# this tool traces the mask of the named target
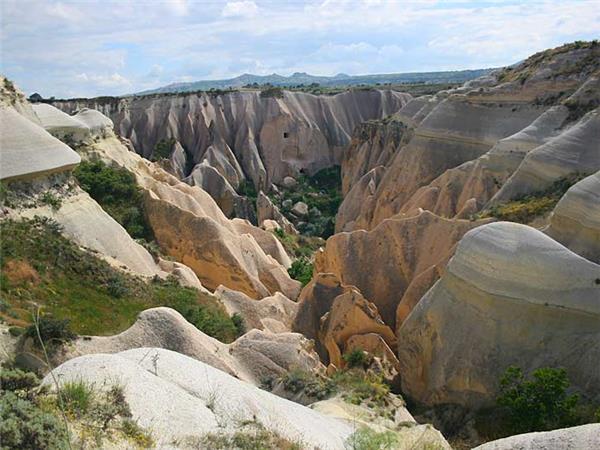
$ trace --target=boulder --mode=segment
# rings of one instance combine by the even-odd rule
[[[282,182],[282,186],[286,188],[286,189],[290,189],[296,187],[298,183],[296,179],[292,177],[288,176],[284,177]]]
[[[304,217],[308,216],[309,210],[309,209],[307,204],[303,202],[298,202],[293,205],[291,212],[298,217]]]
[[[600,266],[577,255],[539,231],[527,226],[508,222],[499,222],[482,226],[465,234],[441,279],[429,290],[398,329],[398,357],[401,368],[403,392],[420,402],[428,405],[455,403],[471,408],[493,403],[499,387],[499,380],[508,366],[517,365],[527,374],[540,367],[564,367],[574,388],[590,398],[600,398],[599,340],[600,334]]]
[[[87,126],[90,130],[90,134],[94,137],[106,137],[112,134],[114,125],[110,119],[95,109],[83,108],[75,113],[72,117]]]
[[[600,424],[588,424],[575,427],[542,432],[527,433],[508,437],[486,443],[475,448],[474,450],[511,450],[515,449],[524,450],[536,450],[540,449],[549,450],[565,450],[588,449],[600,448]]]
[[[544,232],[576,253],[592,261],[600,264],[600,171],[573,185],[557,204],[550,218],[550,225]]]
[[[343,448],[346,440],[353,431],[351,425],[335,418],[331,418],[303,406],[281,398],[243,382],[209,365],[179,353],[158,348],[140,348],[115,354],[92,354],[72,359],[53,370],[44,380],[44,384],[52,388],[55,377],[61,384],[71,381],[82,381],[93,385],[97,389],[109,389],[115,382],[120,385],[133,416],[140,426],[150,431],[158,448],[189,448],[209,433],[233,434],[243,430],[245,424],[256,424],[306,448]]]

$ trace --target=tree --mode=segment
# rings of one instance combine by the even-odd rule
[[[579,398],[578,394],[568,395],[567,390],[570,384],[565,368],[540,368],[534,371],[530,379],[526,379],[521,368],[510,366],[500,380],[501,390],[496,403],[507,410],[510,429],[514,433],[522,433],[536,431],[542,431],[572,426],[577,423],[576,408]]]

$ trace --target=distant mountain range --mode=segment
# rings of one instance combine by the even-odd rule
[[[282,87],[294,87],[300,85],[308,86],[314,83],[328,87],[340,87],[362,85],[418,83],[461,83],[484,75],[495,69],[478,69],[472,70],[402,73],[363,75],[349,75],[341,73],[333,76],[316,76],[301,72],[297,72],[289,76],[274,74],[261,76],[261,75],[244,74],[230,79],[172,83],[166,86],[137,93],[138,94],[170,93],[196,91],[204,91],[212,89],[218,89],[239,88],[250,85],[262,85],[269,84]]]

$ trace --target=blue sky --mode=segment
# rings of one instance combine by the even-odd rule
[[[285,75],[298,71],[322,75],[425,71],[491,67],[511,64],[537,51],[575,40],[600,38],[600,0],[522,1],[450,1],[323,0],[305,1],[247,0],[225,1],[164,0],[106,1],[0,0],[1,16],[0,70],[28,94],[36,91],[45,96],[69,97],[124,94],[180,81],[228,78],[244,73],[267,74],[275,72]]]

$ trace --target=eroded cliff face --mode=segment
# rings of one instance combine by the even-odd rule
[[[399,213],[415,214],[419,207],[447,217],[466,217],[484,208],[492,200],[497,203],[542,190],[561,177],[575,173],[592,173],[600,167],[600,131],[597,108],[600,103],[599,71],[600,47],[591,43],[578,48],[568,45],[537,54],[518,65],[468,83],[460,88],[412,100],[393,117],[402,131],[402,137],[389,136],[390,120],[380,121],[379,127],[368,133],[358,129],[342,163],[342,171],[346,186],[351,188],[338,214],[336,226],[338,231],[374,227],[385,219]]]
[[[84,106],[99,110],[112,119],[118,134],[129,139],[138,153],[147,158],[162,156],[169,158],[173,172],[181,176],[190,176],[186,180],[205,189],[217,200],[222,199],[227,213],[232,213],[232,203],[240,184],[248,179],[256,188],[268,191],[271,184],[281,182],[285,176],[295,176],[301,171],[310,174],[339,163],[341,150],[349,144],[353,128],[364,121],[383,118],[399,110],[410,99],[411,95],[387,90],[353,90],[333,96],[316,96],[305,93],[284,91],[282,98],[261,96],[260,91],[245,91],[214,95],[209,93],[134,97],[57,102],[56,106],[70,113]],[[157,156],[157,146],[166,147],[166,153]]]

